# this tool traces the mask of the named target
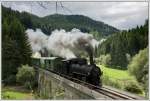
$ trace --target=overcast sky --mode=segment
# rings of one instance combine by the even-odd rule
[[[75,14],[84,15],[89,17],[93,19],[98,21],[102,21],[119,29],[127,29],[135,27],[138,25],[143,25],[145,21],[148,17],[148,2],[62,2],[62,5],[67,8],[62,8],[60,2],[58,2],[58,13],[63,14]],[[21,11],[19,12],[26,11],[32,13],[41,17],[51,14],[57,13],[56,12],[56,3],[54,2],[13,2],[3,2],[2,4],[8,7],[10,7],[13,9]],[[40,6],[40,4],[44,5],[44,7]],[[44,8],[45,7],[47,8]]]

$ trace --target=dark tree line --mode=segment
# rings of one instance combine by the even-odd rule
[[[27,34],[25,32],[25,27],[21,24],[20,20],[18,20],[15,15],[14,17],[14,13],[10,12],[8,12],[2,11],[2,79],[5,81],[10,81],[11,78],[15,76],[17,72],[17,68],[21,66],[23,64],[30,64],[31,48],[29,44]]]
[[[141,50],[147,47],[148,45],[148,20],[146,20],[144,25],[140,26],[141,27],[137,26],[136,28],[131,29],[127,31],[123,31],[119,33],[113,34],[112,36],[108,37],[106,41],[100,46],[98,47],[97,56],[101,56],[102,54],[107,55],[105,54],[110,54],[111,58],[110,64],[111,66],[115,66],[119,68],[119,67],[123,69],[126,69],[127,66],[129,61],[127,59],[127,54],[131,56],[129,57],[132,57],[140,51],[138,50]]]

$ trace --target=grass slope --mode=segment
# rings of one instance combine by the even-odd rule
[[[141,87],[137,81],[135,77],[130,75],[127,70],[121,70],[109,68],[105,66],[101,65],[98,65],[101,69],[103,72],[102,78],[102,82],[105,86],[106,85],[120,89],[128,91],[132,93],[134,93],[144,96],[144,92],[141,88]],[[143,91],[139,93],[138,94],[135,90],[136,90],[138,89],[140,89]],[[131,92],[131,90],[127,90],[127,88],[129,88],[130,86],[130,89],[134,89],[134,91],[132,90]]]
[[[20,86],[5,86],[7,87],[3,87],[2,90],[2,99],[8,100],[6,99],[15,100],[31,100],[35,99],[34,95],[29,91]]]
[[[127,70],[121,70],[109,68],[105,67],[106,66],[99,65],[101,68],[103,72],[104,77],[105,76],[108,76],[110,78],[108,79],[117,80],[125,80],[123,81],[127,80],[125,81],[131,80],[135,80],[135,77],[131,76],[128,72]]]

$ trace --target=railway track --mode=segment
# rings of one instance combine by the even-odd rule
[[[125,99],[127,99],[131,100],[129,99],[134,100],[141,100],[142,98],[142,100],[146,98],[142,97],[141,97],[137,95],[132,94],[127,92],[121,91],[121,92],[117,90],[111,89],[113,88],[105,87],[105,86],[101,88],[108,91],[111,91],[115,94]]]
[[[140,97],[136,95],[133,95],[133,94],[121,91],[112,89],[112,88],[106,86],[100,87],[95,86],[85,82],[81,81],[77,79],[73,78],[73,81],[77,83],[79,83],[89,88],[102,94],[110,98],[110,99],[121,100],[144,100],[145,98],[144,97]],[[68,79],[70,79],[69,77]]]
[[[131,95],[124,94],[120,92],[115,91],[111,89],[109,89],[105,87],[102,87],[98,89],[94,89],[98,92],[104,94],[104,95],[109,97],[113,99],[120,100],[135,100],[138,98],[134,97],[130,96]]]
[[[142,97],[141,97],[134,95],[133,94],[121,91],[118,90],[118,91],[106,86],[100,87],[95,86],[85,82],[81,81],[77,79],[73,78],[72,80],[77,83],[79,83],[89,88],[102,94],[112,99],[119,100],[139,100],[143,99],[142,100],[146,98]],[[67,78],[70,79],[70,78],[71,77]]]

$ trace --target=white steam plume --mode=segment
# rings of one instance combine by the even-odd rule
[[[47,36],[38,29],[35,31],[29,29],[26,31],[28,34],[33,51],[33,52],[41,50],[45,47],[49,52],[50,53],[56,56],[59,56],[65,58],[75,58],[81,51],[84,52],[89,51],[86,49],[91,48],[92,50],[104,41],[101,40],[100,42],[94,39],[92,35],[87,33],[84,33],[79,30],[74,28],[70,32],[66,32],[66,31],[62,29],[63,30],[57,30],[53,31],[51,35],[49,36]]]
[[[28,36],[30,44],[31,44],[33,53],[38,52],[44,48],[45,46],[46,48],[47,41],[46,41],[48,37],[48,36],[45,35],[40,29],[36,29],[36,31],[35,31],[31,29],[27,29],[26,32]]]

